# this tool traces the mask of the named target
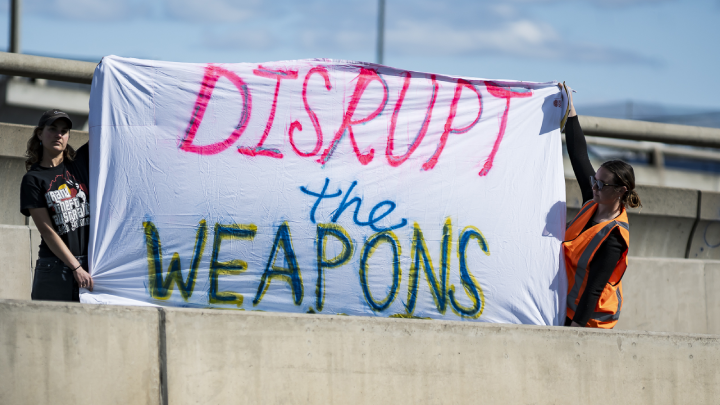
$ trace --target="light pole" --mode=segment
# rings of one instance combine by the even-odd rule
[[[381,64],[383,63],[384,45],[384,36],[385,14],[385,0],[378,0],[378,13],[377,36],[376,61],[376,63]]]
[[[10,13],[10,37],[9,52],[14,53],[20,53],[20,35],[21,13],[21,0],[11,0],[10,4],[11,8]]]

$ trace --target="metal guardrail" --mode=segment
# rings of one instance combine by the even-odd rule
[[[694,146],[720,148],[720,129],[630,120],[604,118],[585,116],[580,116],[580,123],[585,133],[592,136],[630,140],[645,141]],[[37,78],[91,84],[96,63],[0,52],[0,74]]]
[[[54,58],[27,55],[12,53],[0,52],[0,74],[53,80],[87,84],[91,84],[96,63]]]
[[[683,146],[669,146],[665,144],[653,142],[635,141],[631,141],[623,139],[604,138],[592,136],[586,136],[587,145],[607,147],[621,150],[648,153],[660,153],[667,156],[673,156],[683,158],[720,162],[720,151],[713,150],[688,148]],[[563,133],[562,141],[565,142],[565,136]]]
[[[720,148],[720,129],[703,127],[681,125],[630,120],[605,118],[586,116],[579,116],[579,120],[585,134],[599,137],[641,141],[646,141],[693,146]]]

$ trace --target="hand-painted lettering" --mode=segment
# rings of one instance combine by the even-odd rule
[[[294,70],[272,70],[260,66],[252,72],[258,76],[276,80],[274,95],[268,120],[262,136],[258,143],[255,147],[238,147],[238,152],[245,155],[252,156],[265,156],[275,158],[282,158],[283,154],[278,149],[267,149],[262,146],[270,133],[275,117],[279,92],[282,79],[297,79],[298,75],[298,71]]]
[[[252,101],[249,89],[245,82],[238,76],[234,73],[218,66],[212,65],[208,65],[205,69],[205,73],[202,82],[185,135],[180,143],[180,149],[189,152],[205,155],[211,155],[219,153],[230,147],[242,135],[246,128],[250,118]],[[194,145],[194,139],[202,121],[219,77],[225,77],[235,85],[242,95],[243,103],[240,120],[235,129],[228,138],[223,141],[208,145]]]
[[[388,161],[391,166],[396,167],[404,163],[417,148],[420,144],[427,133],[439,87],[435,75],[431,75],[431,79],[433,88],[430,100],[427,109],[426,114],[421,127],[415,139],[408,148],[405,154],[398,156],[394,156],[395,138],[395,131],[397,123],[397,119],[410,84],[411,78],[410,72],[405,72],[406,76],[398,99],[395,106],[391,120],[386,149],[386,156]]]
[[[255,236],[257,232],[257,228],[254,224],[247,225],[233,224],[227,225],[215,224],[215,235],[214,239],[212,257],[209,270],[209,279],[210,283],[208,299],[211,304],[233,304],[240,308],[243,303],[243,295],[238,293],[229,291],[219,291],[219,275],[237,275],[247,270],[248,265],[245,261],[238,259],[222,262],[218,261],[221,244],[223,240],[252,240]]]
[[[370,149],[367,153],[362,153],[359,149],[352,129],[353,125],[365,123],[370,121],[380,115],[387,103],[388,97],[388,87],[386,82],[379,76],[375,70],[364,68],[360,68],[360,73],[357,79],[357,83],[349,104],[344,116],[343,122],[330,144],[323,153],[318,162],[324,165],[330,158],[346,131],[347,131],[354,151],[358,159],[362,165],[366,165],[371,162],[374,156],[374,149]],[[383,86],[383,99],[380,104],[373,113],[362,119],[354,120],[353,117],[362,96],[369,84],[374,81],[379,81]]]
[[[486,176],[492,168],[493,163],[506,129],[510,107],[511,98],[523,98],[532,96],[532,92],[529,90],[526,92],[514,92],[504,87],[502,87],[492,82],[486,81],[485,84],[489,93],[495,97],[506,99],[506,106],[501,121],[499,131],[490,154],[486,160],[479,174],[481,176]]]
[[[323,198],[334,198],[339,196],[343,193],[339,190],[332,194],[325,194],[330,181],[327,177],[322,190],[320,193],[316,193],[309,190],[304,186],[301,186],[300,189],[302,192],[312,196],[317,197],[317,199],[314,204],[310,212],[310,219],[312,223],[316,223],[315,214],[318,207]]]
[[[371,210],[368,217],[368,221],[362,221],[358,219],[358,215],[362,202],[362,198],[356,196],[347,201],[353,190],[357,184],[357,181],[353,181],[345,193],[342,200],[333,214],[331,218],[331,222],[337,222],[346,209],[354,205],[353,220],[356,225],[361,226],[368,226],[376,232],[398,229],[407,225],[407,219],[403,218],[398,224],[385,228],[381,228],[375,224],[380,221],[392,213],[396,207],[396,203],[388,200],[383,201],[375,205]],[[310,219],[312,223],[316,222],[315,216],[317,208],[322,200],[326,198],[334,198],[340,196],[343,192],[339,189],[336,193],[330,194],[326,194],[327,188],[330,180],[326,178],[322,191],[318,193],[310,191],[305,187],[301,185],[300,190],[304,193],[313,196],[317,198],[310,212]],[[375,214],[381,207],[387,207],[383,213],[376,217]]]
[[[348,262],[352,258],[354,250],[354,246],[348,233],[340,225],[332,223],[317,224],[316,248],[317,256],[317,267],[318,273],[316,287],[316,307],[318,312],[322,311],[324,307],[325,291],[325,269],[330,269],[342,266]],[[339,241],[343,247],[341,252],[332,258],[327,258],[326,253],[327,240],[328,236],[332,237]]]
[[[328,91],[332,89],[327,69],[322,66],[316,66],[309,70],[305,77],[303,85],[302,96],[305,109],[314,127],[316,135],[316,144],[314,149],[310,153],[305,153],[299,150],[295,144],[293,136],[295,129],[302,131],[302,125],[298,120],[291,123],[288,133],[290,145],[299,156],[306,157],[310,157],[316,155],[322,147],[323,139],[322,129],[316,114],[313,111],[309,105],[307,97],[307,88],[310,77],[315,73],[319,74],[324,78],[325,86]]]
[[[360,260],[360,269],[359,267],[360,282],[366,302],[373,310],[378,312],[386,310],[392,303],[396,297],[401,280],[401,272],[400,263],[401,247],[396,235],[391,231],[384,231],[372,235],[364,244]],[[377,301],[373,296],[368,285],[369,269],[368,260],[377,248],[382,242],[390,244],[393,254],[393,263],[392,261],[393,271],[392,278],[393,282],[387,295],[383,300]]]
[[[468,308],[461,305],[456,301],[455,294],[455,285],[450,285],[448,293],[450,303],[453,310],[458,316],[475,319],[480,317],[484,311],[485,299],[482,288],[475,278],[469,271],[467,267],[467,255],[466,251],[468,244],[471,239],[476,239],[485,255],[489,256],[490,252],[488,244],[485,238],[480,230],[472,226],[467,226],[460,235],[458,246],[459,268],[461,283],[473,305]]]
[[[460,235],[458,242],[458,250],[460,281],[473,304],[469,307],[462,306],[456,299],[454,285],[449,286],[450,254],[452,247],[452,222],[448,217],[443,227],[440,267],[436,275],[422,230],[418,223],[414,222],[406,313],[399,315],[412,317],[417,301],[420,275],[423,271],[438,312],[444,315],[449,302],[454,313],[461,317],[478,318],[484,310],[485,298],[481,287],[469,270],[467,264],[467,248],[471,239],[475,239],[485,254],[490,255],[488,244],[481,232],[473,226],[466,227]],[[401,281],[402,271],[400,264],[401,245],[396,235],[389,229],[372,234],[364,243],[359,262],[359,281],[365,301],[374,311],[381,312],[389,308],[396,298]],[[173,288],[177,285],[185,302],[192,296],[207,237],[207,224],[203,219],[198,225],[193,256],[187,278],[183,278],[179,253],[174,252],[166,276],[162,271],[162,253],[159,233],[152,221],[143,222],[148,258],[148,282],[150,296],[164,301],[171,297]],[[289,223],[285,221],[279,226],[252,305],[259,305],[268,290],[273,279],[278,279],[288,283],[292,292],[292,302],[296,305],[301,305],[304,297],[304,287],[301,272],[293,245]],[[222,262],[218,261],[222,240],[253,240],[257,233],[256,225],[224,224],[216,223],[212,255],[208,275],[209,279],[208,302],[212,304],[243,306],[244,296],[234,291],[220,290],[219,281],[221,275],[237,275],[247,271],[247,262],[237,259]],[[349,264],[355,251],[355,244],[346,230],[336,222],[317,224],[315,242],[317,273],[315,296],[316,312],[322,312],[325,304],[325,271]],[[369,260],[383,243],[389,244],[392,251],[392,282],[385,297],[379,300],[373,296],[369,284]],[[334,257],[328,257],[328,243],[332,238],[343,247]],[[286,266],[276,265],[281,252]],[[323,192],[314,194],[325,196],[327,180]]]
[[[444,126],[444,130],[442,134],[438,145],[435,152],[422,166],[423,170],[430,170],[435,167],[442,152],[447,142],[449,134],[462,134],[467,132],[475,126],[480,119],[482,111],[482,98],[480,93],[474,85],[465,79],[458,79],[453,98],[451,103],[448,117]],[[452,125],[457,113],[457,108],[463,88],[468,88],[476,94],[478,99],[478,111],[477,116],[473,122],[462,128],[453,128]]]
[[[153,222],[149,221],[143,222],[144,232],[145,232],[148,260],[149,289],[151,297],[162,300],[166,300],[170,298],[174,285],[177,284],[182,297],[186,302],[192,295],[196,280],[198,268],[204,251],[207,235],[207,226],[205,220],[201,220],[197,229],[195,246],[189,272],[186,280],[182,278],[181,263],[179,252],[174,252],[168,270],[167,276],[163,279],[162,268],[162,253],[159,233]]]
[[[289,225],[286,220],[279,226],[267,263],[265,270],[261,278],[257,293],[253,301],[254,306],[258,305],[267,291],[273,279],[279,279],[288,283],[292,289],[293,295],[293,301],[295,305],[301,305],[304,296],[304,292],[301,273],[293,247]],[[280,267],[275,264],[279,249],[281,249],[288,267]]]
[[[441,244],[441,265],[440,269],[439,280],[436,276],[423,234],[418,223],[414,223],[414,228],[411,255],[411,264],[408,289],[408,297],[406,307],[407,313],[412,315],[414,311],[417,297],[420,267],[424,268],[427,282],[431,292],[437,309],[440,314],[444,314],[446,310],[447,306],[448,275],[450,267],[450,254],[452,242],[452,226],[451,219],[447,217],[443,230],[443,238]]]

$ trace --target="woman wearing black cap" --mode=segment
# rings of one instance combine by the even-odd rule
[[[49,110],[44,113],[27,144],[26,172],[21,183],[21,212],[26,216],[31,216],[42,237],[32,288],[32,300],[79,301],[79,288],[93,289],[93,281],[87,270],[87,258],[90,213],[89,196],[89,157],[87,143],[75,151],[68,143],[72,122],[67,114],[58,110]]]

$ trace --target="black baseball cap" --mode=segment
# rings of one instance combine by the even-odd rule
[[[69,124],[69,128],[72,129],[72,122],[68,114],[60,110],[56,109],[45,111],[38,122],[38,127],[43,127],[47,125],[51,125],[51,124],[58,119],[63,118],[67,120]]]

